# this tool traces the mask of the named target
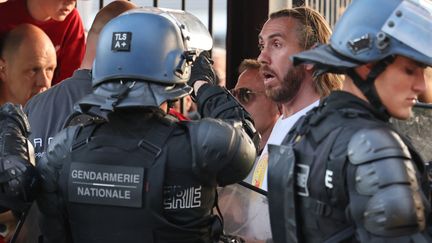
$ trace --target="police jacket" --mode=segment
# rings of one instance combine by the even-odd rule
[[[241,107],[232,104],[222,112],[212,113],[215,109],[210,107],[214,105],[219,106],[232,102],[232,97],[219,87],[208,86],[197,96],[201,113],[233,121],[228,123],[219,119],[207,118],[200,121],[178,122],[167,118],[159,108],[134,108],[115,111],[108,116],[108,121],[98,120],[82,125],[69,127],[55,136],[45,156],[37,166],[43,178],[43,189],[38,201],[42,216],[40,225],[44,238],[44,242],[131,242],[215,242],[222,231],[217,218],[211,213],[217,199],[216,186],[234,183],[246,177],[253,164],[256,153],[256,149],[251,139],[243,129],[249,116]]]
[[[430,195],[423,161],[412,146],[388,125],[388,117],[374,110],[368,103],[346,92],[336,91],[323,101],[320,105],[298,121],[280,147],[276,146],[269,147],[269,202],[272,231],[274,242],[430,242],[431,238],[426,233],[427,226],[430,222]]]

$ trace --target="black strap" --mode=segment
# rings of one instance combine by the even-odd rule
[[[10,243],[16,243],[19,235],[24,224],[28,214],[29,214],[30,210],[30,205],[25,211],[21,212],[18,223],[17,223],[15,231],[10,241]]]
[[[118,91],[118,92],[113,94],[105,99],[105,103],[100,106],[100,109],[103,110],[111,112],[113,112],[115,108],[123,99],[127,97],[128,94],[135,84],[135,81],[133,81],[129,86],[129,83],[123,84]]]
[[[212,211],[215,207],[217,211],[217,215],[213,215],[212,223],[211,228],[211,235],[212,239],[216,242],[218,242],[221,236],[225,235],[224,232],[224,219],[218,204],[219,199],[218,198],[218,192],[216,187],[215,190],[215,196],[214,203],[212,209]]]
[[[351,77],[356,86],[359,88],[366,97],[370,103],[379,113],[389,117],[389,115],[385,107],[382,103],[377,93],[374,83],[376,78],[386,69],[388,65],[394,61],[394,56],[390,56],[380,61],[376,65],[375,64],[365,80],[360,77],[354,69],[349,69],[347,72],[348,76]]]
[[[354,235],[355,231],[355,229],[353,225],[350,226],[332,236],[322,243],[337,243],[349,238],[350,237]]]
[[[92,135],[98,126],[99,125],[92,124],[88,124],[90,125],[81,126],[77,129],[76,130],[74,136],[74,142],[72,145],[71,150],[73,151],[88,143],[90,140]]]
[[[303,197],[300,202],[304,205],[304,207],[309,209],[314,213],[320,216],[335,219],[339,221],[343,221],[346,219],[345,212],[344,210],[330,206],[330,205],[322,201],[309,197]]]
[[[152,169],[159,171],[155,174],[154,171],[147,176],[149,176],[148,181],[150,181],[154,184],[158,184],[161,189],[163,187],[165,168],[166,158],[163,163],[155,164],[158,157],[161,155],[162,149],[164,145],[173,131],[175,127],[173,124],[167,123],[156,123],[148,130],[144,136],[139,142],[138,146],[142,149],[142,156],[148,160],[148,161],[152,161],[153,166]],[[158,213],[162,216],[163,207],[162,209],[163,201],[162,194],[157,191],[153,190],[148,190],[148,196],[146,196],[146,207],[150,208],[153,211]],[[148,185],[151,187],[153,185]]]

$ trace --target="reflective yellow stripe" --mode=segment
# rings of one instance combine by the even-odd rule
[[[263,183],[268,164],[268,152],[266,151],[260,158],[258,161],[253,174],[252,180],[252,184],[256,187],[261,188]]]

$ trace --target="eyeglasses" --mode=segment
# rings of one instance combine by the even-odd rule
[[[235,98],[243,105],[245,105],[254,100],[256,95],[261,95],[266,93],[263,91],[252,91],[251,89],[245,88],[239,88],[237,89],[231,89],[230,91]]]

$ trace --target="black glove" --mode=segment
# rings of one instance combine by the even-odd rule
[[[188,84],[189,86],[193,87],[194,83],[199,80],[206,81],[212,84],[217,84],[217,77],[212,65],[213,61],[210,57],[210,55],[208,51],[203,51],[197,58],[192,65],[191,74]]]
[[[29,155],[29,150],[27,137],[29,133],[30,127],[26,116],[22,110],[22,108],[20,105],[16,105],[9,103],[0,106],[0,159],[5,158],[9,156],[16,156],[24,161],[33,162],[33,155]],[[0,163],[0,171],[2,166]]]
[[[4,105],[0,106],[0,129],[1,127],[0,133],[2,133],[7,130],[9,129],[13,129],[14,128],[19,130],[21,136],[27,137],[30,132],[30,127],[27,118],[22,109],[21,105],[15,105],[11,103],[5,103]]]
[[[3,208],[21,211],[25,210],[30,205],[27,203],[32,201],[37,190],[39,177],[35,169],[31,163],[34,159],[30,149],[29,143],[27,139],[30,129],[27,119],[20,105],[14,105],[9,103],[0,106],[0,188],[2,200],[0,200],[0,206]]]

